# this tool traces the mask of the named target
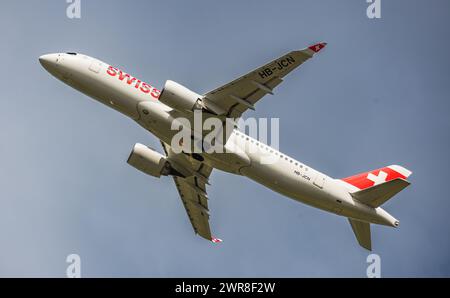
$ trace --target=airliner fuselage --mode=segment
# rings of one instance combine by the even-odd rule
[[[285,196],[314,207],[364,223],[371,223],[397,227],[399,222],[380,207],[374,207],[357,199],[354,193],[365,190],[357,185],[364,179],[381,176],[387,173],[383,182],[389,181],[386,177],[395,176],[406,179],[410,172],[399,166],[392,166],[366,174],[366,177],[343,179],[334,179],[239,131],[235,128],[225,142],[225,153],[201,153],[197,155],[203,163],[212,168],[247,177]],[[163,103],[159,99],[161,91],[153,86],[115,67],[94,58],[82,54],[70,53],[58,53],[45,55],[39,58],[41,63],[47,71],[66,84],[131,118],[166,144],[170,144],[177,132],[173,128],[173,124],[180,116],[192,120],[193,112],[175,109]],[[273,156],[276,162],[266,163],[261,159]],[[379,183],[375,181],[371,187],[375,187]],[[284,66],[279,60],[278,65]]]

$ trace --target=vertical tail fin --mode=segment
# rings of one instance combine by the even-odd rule
[[[406,180],[412,173],[412,172],[401,166],[395,165],[391,165],[386,167],[362,173],[356,175],[341,179],[352,192],[357,191],[363,190],[379,184],[393,180],[399,178]]]
[[[353,198],[361,202],[374,208],[381,206],[381,205],[410,184],[406,179],[410,176],[412,172],[400,166],[394,165],[390,166],[342,179],[341,180],[345,182],[345,186],[349,189]]]
[[[345,178],[341,180],[352,196],[356,200],[371,207],[376,208],[381,205],[410,184],[406,179],[412,174],[412,172],[398,165],[392,165],[386,167]],[[370,223],[348,218],[349,222],[356,237],[359,244],[366,249],[371,250],[371,236]],[[397,227],[399,222],[393,218],[389,225]]]

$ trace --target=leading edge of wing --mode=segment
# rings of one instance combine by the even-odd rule
[[[328,44],[324,42],[319,42],[301,50],[292,51],[273,60],[209,92],[203,95],[203,98],[205,106],[219,115],[226,115],[233,118],[240,117],[242,113],[249,109],[254,109],[254,104],[267,94],[273,94],[273,89],[282,82],[284,77],[322,50]]]
[[[198,178],[198,175],[209,177],[212,170],[210,167],[198,161],[194,164],[189,160],[187,156],[182,153],[176,154],[172,151],[170,145],[163,142],[161,142],[169,162],[175,163],[176,161],[178,167],[189,168],[182,172],[190,173],[189,172],[199,174],[185,177],[172,176],[186,212],[195,233],[205,239],[215,243],[219,243],[223,241],[211,235],[209,220],[208,197],[206,191],[206,185],[204,180]]]

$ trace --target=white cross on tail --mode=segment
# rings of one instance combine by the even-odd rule
[[[386,172],[382,171],[381,170],[377,176],[371,173],[368,174],[367,179],[368,179],[374,182],[374,186],[380,184],[387,181],[386,180],[386,179],[388,175]]]

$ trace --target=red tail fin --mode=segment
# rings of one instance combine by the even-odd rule
[[[403,167],[396,165],[392,165],[386,167],[359,174],[349,177],[342,179],[341,180],[347,183],[350,189],[356,191],[361,190],[389,181],[393,180],[397,178],[406,179],[413,173]]]

